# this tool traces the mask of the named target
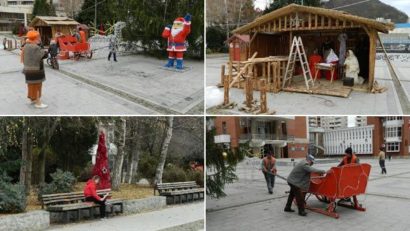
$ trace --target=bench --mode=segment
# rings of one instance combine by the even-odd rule
[[[69,214],[71,212],[75,213],[75,217],[78,222],[81,218],[81,211],[88,210],[90,219],[94,217],[94,209],[99,207],[99,205],[92,202],[85,202],[85,198],[83,192],[73,192],[69,193],[47,194],[41,195],[41,201],[42,209],[47,208],[45,209],[51,213],[64,213],[64,221],[65,223],[69,222],[70,218]],[[114,207],[116,206],[120,206],[120,213],[124,212],[123,211],[123,199],[107,199],[107,204],[111,204],[113,206],[106,206],[106,208],[110,208],[109,214],[113,214],[115,212]],[[106,189],[102,190],[97,190],[97,194],[100,196],[104,196],[106,193],[110,193],[112,189]]]
[[[187,182],[181,182],[163,183],[159,183],[155,185],[154,190],[154,196],[157,190],[160,196],[166,196],[167,200],[167,204],[176,204],[177,202],[181,203],[186,202],[203,199],[204,197],[204,188],[200,188],[195,181],[189,181]]]

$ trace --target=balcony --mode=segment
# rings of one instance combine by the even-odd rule
[[[228,134],[221,134],[223,135],[218,135],[214,136],[214,143],[230,143],[231,141],[230,135]]]
[[[252,140],[262,140],[269,141],[278,140],[285,141],[290,140],[294,140],[294,138],[293,136],[281,135],[278,136],[277,134],[257,134],[255,133],[251,134],[247,133],[249,134],[242,134],[240,135],[240,139],[243,143],[244,142]]]

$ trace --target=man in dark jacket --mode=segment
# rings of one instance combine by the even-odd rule
[[[97,194],[96,189],[96,185],[98,185],[100,180],[100,177],[96,175],[91,178],[93,179],[88,180],[84,189],[85,202],[86,201],[88,201],[93,202],[100,205],[100,216],[102,219],[105,218],[106,199],[108,195],[108,193],[103,197],[102,198]]]
[[[298,212],[300,216],[306,216],[305,208],[305,204],[303,196],[302,191],[306,191],[309,189],[310,181],[310,176],[312,172],[321,173],[319,174],[323,174],[326,172],[323,170],[316,169],[310,166],[314,165],[313,164],[315,159],[313,155],[308,155],[305,160],[300,161],[293,169],[287,179],[287,181],[290,187],[290,192],[288,198],[287,203],[284,210],[286,212],[295,212],[290,208],[294,198],[296,198],[298,208]]]

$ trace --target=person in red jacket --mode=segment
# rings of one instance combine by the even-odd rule
[[[85,188],[84,186],[84,191],[85,201],[93,202],[100,205],[100,216],[101,218],[105,218],[106,204],[106,199],[109,194],[107,193],[104,197],[100,197],[97,193],[96,190],[96,186],[99,184],[100,178],[98,175],[96,175],[91,178],[91,179],[87,181]]]
[[[187,37],[191,30],[191,18],[192,16],[188,13],[184,18],[180,17],[176,18],[172,25],[167,25],[163,31],[162,36],[163,38],[168,39],[168,43],[167,50],[169,54],[168,58],[168,62],[164,67],[170,68],[174,66],[174,62],[176,58],[176,69],[180,70],[183,69],[183,54],[186,50],[186,46],[185,41]]]

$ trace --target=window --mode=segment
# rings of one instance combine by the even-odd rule
[[[222,134],[227,134],[227,126],[226,121],[223,121],[222,124]]]
[[[401,137],[401,127],[387,127],[386,130],[386,137]]]
[[[387,148],[386,147],[387,152],[396,152],[400,151],[400,142],[390,142],[386,144],[386,146]]]

